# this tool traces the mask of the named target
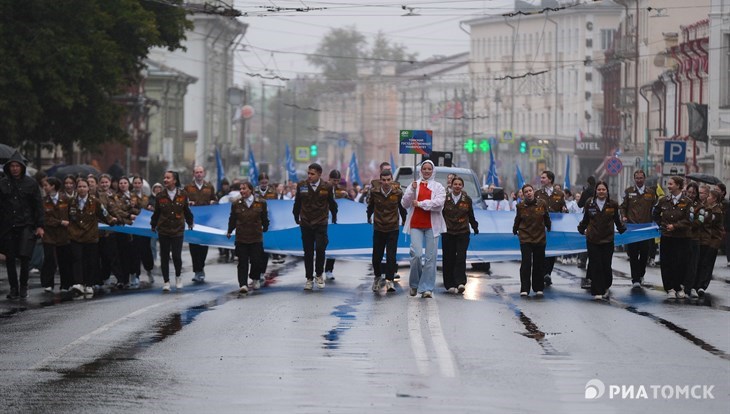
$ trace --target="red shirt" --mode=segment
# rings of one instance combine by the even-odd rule
[[[430,211],[425,210],[419,207],[416,207],[413,215],[411,221],[411,228],[422,229],[427,229],[431,228],[431,215]],[[417,201],[430,200],[432,195],[432,191],[427,187],[427,182],[420,182],[418,193]]]

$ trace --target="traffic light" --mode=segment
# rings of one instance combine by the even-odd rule
[[[527,142],[523,139],[520,141],[519,152],[523,154],[527,152]]]
[[[464,145],[464,149],[465,149],[467,153],[473,153],[475,150],[476,145],[473,139],[469,139],[465,141]]]
[[[316,144],[312,144],[310,147],[310,156],[312,157],[316,157],[318,154],[318,148]]]
[[[482,139],[479,144],[479,147],[481,151],[485,153],[489,152],[491,146],[489,141],[485,139]]]

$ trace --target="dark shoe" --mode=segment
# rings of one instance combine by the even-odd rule
[[[585,270],[586,268],[586,263],[578,263],[577,267],[580,269],[581,269]]]
[[[21,286],[19,290],[19,294],[20,298],[27,298],[28,296],[28,290],[27,286]]]
[[[545,286],[549,286],[553,284],[552,283],[551,276],[549,275],[545,275],[544,280],[544,282]]]
[[[17,289],[15,288],[11,288],[10,292],[6,296],[6,298],[12,300],[17,299],[19,298],[19,294]]]
[[[586,289],[590,289],[591,287],[591,279],[587,278],[583,278],[581,284],[581,288]]]

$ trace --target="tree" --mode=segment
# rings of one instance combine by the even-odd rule
[[[417,54],[407,52],[406,47],[399,44],[391,43],[382,32],[378,32],[370,49],[366,37],[353,26],[332,29],[321,41],[315,53],[307,57],[308,61],[322,70],[322,74],[326,80],[329,88],[340,91],[354,88],[352,82],[358,78],[357,69],[362,65],[369,65],[373,67],[375,74],[379,74],[384,64],[396,64],[406,61],[411,61],[416,59]]]
[[[62,1],[40,0],[8,1],[0,1],[0,129],[0,141],[18,146],[33,146],[59,144],[70,150],[75,142],[85,149],[93,150],[102,142],[125,139],[125,131],[121,122],[125,108],[114,101],[114,97],[125,93],[128,87],[136,83],[145,58],[152,47],[165,47],[171,50],[180,49],[186,28],[192,27],[185,17],[185,11],[174,4],[182,4],[182,0],[168,0],[164,3],[144,0],[66,0]]]
[[[358,32],[354,26],[343,28],[334,28],[323,38],[314,54],[307,57],[307,60],[312,64],[322,69],[322,73],[325,78],[330,81],[344,81],[356,79],[357,75],[358,60],[362,59],[366,54],[365,48],[367,43],[365,36]]]

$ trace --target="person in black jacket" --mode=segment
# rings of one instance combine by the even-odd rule
[[[44,236],[44,212],[41,193],[37,182],[32,178],[26,175],[26,165],[21,155],[16,151],[5,165],[3,169],[6,176],[0,179],[0,249],[6,256],[6,266],[11,292],[7,295],[7,299],[27,298],[29,268],[29,261],[36,243],[35,239]],[[20,260],[20,275],[18,275],[16,267],[16,260]]]
[[[583,210],[588,199],[594,197],[595,191],[596,182],[594,176],[589,176],[587,180],[588,187],[584,187],[580,198],[577,202],[577,206]],[[588,260],[588,252],[578,253],[578,260],[577,267],[581,269],[586,269],[586,265]],[[584,287],[590,288],[590,275],[586,274],[585,282]]]

